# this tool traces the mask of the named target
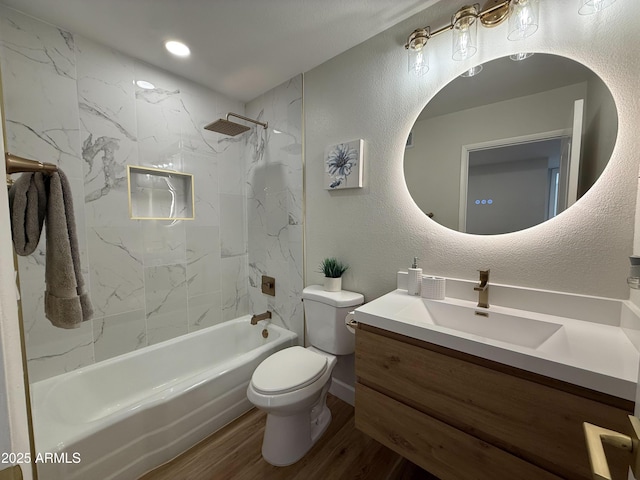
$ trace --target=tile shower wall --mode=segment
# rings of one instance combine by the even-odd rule
[[[302,135],[302,91],[303,79],[300,75],[250,102],[246,107],[247,116],[269,122],[269,129],[253,129],[248,139],[245,155],[247,185],[249,260],[249,294],[251,310],[255,312],[272,311],[273,322],[297,333],[302,344],[304,330],[303,309],[301,299],[303,283],[303,186]],[[276,297],[270,297],[261,293],[261,277],[264,273],[276,279]]]
[[[202,130],[204,125],[232,111],[243,114],[243,104],[80,37],[0,6],[0,49],[8,150],[17,155],[57,163],[69,177],[73,193],[83,269],[95,311],[94,319],[73,330],[55,329],[44,316],[43,309],[45,241],[41,241],[36,253],[19,260],[30,381],[37,381],[249,313],[246,201],[245,149],[248,135],[232,138]],[[195,174],[195,221],[133,221],[128,218],[126,164],[172,169]],[[146,80],[156,87],[147,91],[136,86],[135,80]],[[289,323],[290,309],[279,307],[287,316],[283,323]],[[301,269],[297,253],[294,271]]]

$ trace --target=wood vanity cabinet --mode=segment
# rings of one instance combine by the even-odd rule
[[[592,479],[582,426],[584,421],[629,434],[630,426],[627,416],[633,412],[633,402],[597,392],[560,381],[366,325],[360,323],[356,335],[356,387],[355,420],[356,427],[409,460],[443,480],[501,480]],[[627,480],[626,468],[614,468],[624,465],[624,452],[606,450],[614,479]]]

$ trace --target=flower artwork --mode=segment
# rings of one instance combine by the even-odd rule
[[[361,139],[335,145],[328,148],[325,157],[325,189],[332,190],[351,188],[362,188],[362,180],[363,140]]]

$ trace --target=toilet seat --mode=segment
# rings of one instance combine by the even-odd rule
[[[311,384],[323,375],[327,369],[327,357],[318,354],[299,346],[293,346],[279,351],[264,360],[254,371],[251,381],[252,387],[258,392],[263,394],[272,395],[288,393],[302,388]]]

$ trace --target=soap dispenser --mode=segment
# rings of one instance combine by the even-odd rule
[[[422,273],[422,269],[418,268],[417,264],[418,258],[414,257],[412,266],[408,270],[408,286],[407,290],[409,295],[414,295],[416,296],[421,294]]]

